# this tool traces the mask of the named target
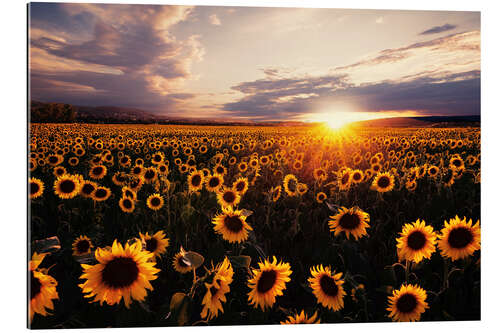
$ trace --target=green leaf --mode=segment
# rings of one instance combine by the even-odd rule
[[[192,251],[187,251],[184,255],[182,259],[185,264],[194,268],[195,269],[199,267],[203,264],[204,260],[204,257],[200,254],[196,252]]]
[[[249,268],[251,261],[251,256],[241,255],[239,256],[230,256],[228,257],[231,263],[231,265],[235,267],[236,268]]]

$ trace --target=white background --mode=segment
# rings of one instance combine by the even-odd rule
[[[482,320],[477,322],[416,323],[340,324],[332,325],[258,326],[183,328],[148,328],[147,331],[175,330],[179,332],[196,331],[205,333],[242,331],[250,333],[254,330],[303,331],[328,332],[332,330],[345,330],[351,332],[402,332],[415,332],[444,330],[453,332],[498,331],[500,318],[500,279],[499,260],[500,227],[499,208],[500,196],[499,119],[500,75],[499,71],[500,15],[498,1],[424,0],[411,1],[373,0],[330,1],[310,0],[283,0],[223,1],[217,0],[201,1],[144,1],[134,0],[130,1],[96,1],[115,3],[153,3],[162,4],[270,6],[376,9],[454,10],[465,11],[481,11],[481,52],[482,56],[481,85],[482,106],[481,111],[482,135],[482,214],[481,218],[482,238],[482,307]],[[27,290],[26,281],[27,213],[26,208],[27,110],[27,82],[26,3],[19,1],[3,1],[0,10],[2,28],[0,73],[1,77],[0,134],[1,138],[0,205],[0,328],[7,333],[26,330],[26,308]],[[118,331],[139,332],[145,329],[118,329]],[[88,332],[83,330],[72,330],[76,332]]]

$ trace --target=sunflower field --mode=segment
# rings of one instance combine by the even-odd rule
[[[467,320],[480,320],[480,128],[346,128],[335,131],[322,126],[270,127],[139,125],[31,124],[29,137],[28,222],[28,326],[32,328],[56,328],[229,325]]]

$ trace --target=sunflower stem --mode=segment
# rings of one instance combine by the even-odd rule
[[[409,260],[406,260],[405,271],[405,283],[407,284],[408,282],[410,273],[411,263]]]
[[[443,278],[443,290],[444,290],[448,289],[449,285],[448,277],[449,265],[449,260],[447,259],[444,260]]]

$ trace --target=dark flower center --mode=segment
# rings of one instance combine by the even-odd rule
[[[42,286],[38,278],[35,277],[33,271],[30,271],[30,299],[32,299],[38,295],[41,291],[41,288]]]
[[[144,175],[145,178],[148,179],[153,179],[155,175],[155,172],[154,171],[150,169],[149,171],[148,169]]]
[[[196,187],[197,186],[199,186],[201,182],[201,176],[197,174],[193,176],[191,180],[191,184]]]
[[[132,258],[124,257],[118,257],[113,259],[107,263],[102,271],[102,281],[109,287],[114,289],[126,287],[130,285],[137,280],[139,272],[136,262]]]
[[[361,174],[358,172],[357,172],[353,174],[353,179],[357,181],[361,179]]]
[[[58,159],[56,156],[50,156],[49,158],[49,162],[52,163],[52,164],[57,163]]]
[[[217,167],[216,172],[220,174],[222,174],[224,171],[225,170],[221,167]]]
[[[414,295],[407,293],[401,296],[400,296],[398,300],[397,301],[396,306],[399,312],[405,313],[409,313],[413,311],[416,307],[417,305],[417,301]]]
[[[323,292],[327,295],[331,297],[335,297],[338,293],[339,290],[337,285],[332,277],[325,274],[320,278],[320,285]]]
[[[153,197],[151,200],[151,205],[155,207],[160,205],[160,199],[157,197]]]
[[[92,171],[93,174],[97,176],[103,173],[103,168],[99,166],[98,167],[94,167]]]
[[[236,198],[235,194],[233,192],[229,191],[223,194],[223,198],[225,202],[230,203],[234,202]]]
[[[210,292],[212,296],[215,296],[217,293],[219,289],[213,286],[211,287],[210,288]]]
[[[121,160],[122,163],[125,164],[128,162],[128,157],[123,157]]]
[[[141,167],[134,167],[133,169],[133,173],[137,175],[141,173],[142,169]]]
[[[76,184],[71,180],[64,180],[60,183],[59,187],[62,193],[71,193],[75,190],[76,186]]]
[[[274,270],[267,270],[261,273],[261,275],[257,285],[257,291],[260,293],[265,293],[271,289],[272,289],[275,284],[277,277],[277,272]]]
[[[76,248],[79,253],[84,253],[88,251],[90,247],[90,242],[87,240],[81,240],[76,244]]]
[[[243,228],[243,224],[239,216],[225,216],[224,220],[224,224],[227,229],[233,233],[237,233],[241,231]]]
[[[245,183],[242,181],[241,181],[237,183],[236,186],[236,190],[240,192],[243,191],[244,187],[245,189]]]
[[[162,160],[160,155],[155,155],[154,158],[155,163],[156,162],[160,162]]]
[[[122,203],[123,205],[126,209],[130,209],[132,206],[132,202],[128,199],[124,199]]]
[[[378,186],[381,188],[386,188],[390,185],[390,181],[389,177],[385,176],[383,176],[379,178],[378,182]]]
[[[349,177],[350,176],[349,173],[345,173],[342,178],[342,184],[344,184],[344,185],[348,183]]]
[[[30,192],[32,195],[36,193],[38,193],[38,192],[40,188],[39,184],[34,182],[30,183]]]
[[[147,240],[146,241],[146,250],[150,252],[154,252],[157,248],[158,244],[158,242],[156,238],[151,238]]]
[[[209,182],[209,186],[211,187],[215,187],[219,185],[219,179],[217,177],[213,177],[211,178],[210,178]]]
[[[344,229],[350,230],[355,229],[360,225],[361,221],[358,215],[353,213],[346,213],[340,218],[339,223],[339,225]]]
[[[103,189],[97,189],[95,193],[95,196],[98,198],[102,198],[106,197],[107,193],[107,191]]]
[[[448,242],[451,247],[460,249],[465,247],[472,242],[473,238],[472,234],[470,230],[464,227],[454,228],[449,234],[448,237]]]
[[[85,195],[89,195],[94,191],[95,187],[91,184],[87,183],[83,185],[82,189],[82,193],[87,194]]]
[[[424,234],[420,231],[414,231],[408,236],[407,241],[409,247],[413,250],[418,250],[422,249],[425,245],[427,241],[427,240]]]
[[[459,159],[454,159],[452,163],[453,163],[454,166],[458,167],[462,165],[462,161]]]

